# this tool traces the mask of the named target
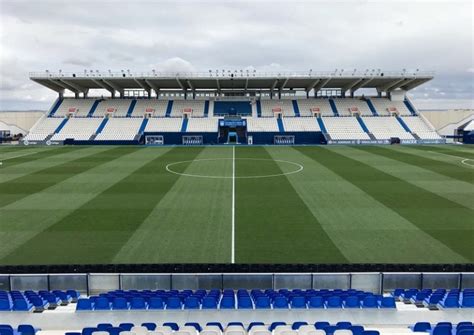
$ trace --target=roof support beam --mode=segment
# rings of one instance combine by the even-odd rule
[[[61,94],[64,93],[64,89],[63,87],[58,85],[52,81],[48,79],[46,80],[41,80],[41,82],[33,79],[33,81],[34,81],[56,92]]]
[[[145,79],[145,82],[154,90],[157,97],[159,96],[159,94],[160,88],[154,84],[151,80]]]
[[[102,88],[105,89],[111,93],[112,97],[116,96],[115,95],[115,89],[109,85],[104,82],[103,80],[97,79],[93,79],[91,80]]]
[[[284,89],[286,85],[289,80],[289,78],[286,78],[283,83],[280,87],[279,89],[282,90]]]
[[[79,90],[73,87],[68,85],[59,79],[55,80],[50,79],[50,81],[60,86],[64,89],[66,89],[76,94],[79,94],[80,92]]]
[[[322,79],[317,79],[313,81],[310,85],[305,88],[305,90],[307,93],[311,91],[321,80]]]
[[[194,86],[188,78],[186,81],[186,82],[190,89],[194,91]]]
[[[395,86],[401,83],[406,79],[404,78],[400,79],[399,79],[391,81],[384,85],[377,87],[377,90],[380,91],[386,91],[390,88]]]
[[[332,78],[328,78],[326,79],[322,79],[313,87],[315,94],[320,90],[325,87],[325,86],[331,79]]]
[[[358,78],[360,79],[356,79],[352,82],[344,87],[341,88],[342,92],[344,92],[349,90],[353,91],[351,89],[356,85],[363,81],[363,78]]]
[[[415,78],[411,78],[413,79],[405,79],[400,83],[398,83],[389,87],[389,88],[385,91],[390,92],[402,86],[407,85],[410,83],[411,83],[417,79]]]
[[[360,82],[353,86],[350,90],[351,95],[353,95],[355,91],[363,87],[364,87],[374,80],[374,78],[372,77],[370,78],[365,78],[360,81]]]
[[[115,90],[119,92],[122,97],[124,94],[124,89],[120,87],[111,81],[109,80],[103,79],[103,82],[110,86]]]
[[[245,83],[245,86],[244,91],[247,92],[248,87],[248,83],[249,79],[247,76]]]
[[[134,81],[143,89],[147,92],[149,97],[151,96],[151,87],[147,84],[145,80],[141,79],[138,79],[134,78]]]
[[[66,81],[62,79],[59,79],[61,82],[71,87],[72,87],[78,91],[84,93],[88,91],[88,89],[74,83],[70,81]]]
[[[431,78],[415,78],[410,81],[411,82],[404,83],[404,84],[400,86],[400,88],[406,91],[410,90],[422,84],[431,80]]]

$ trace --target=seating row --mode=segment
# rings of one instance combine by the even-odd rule
[[[0,291],[0,311],[34,311],[38,312],[47,309],[53,309],[60,305],[66,305],[72,302],[77,302],[79,295],[77,291],[73,290],[62,291],[58,290],[50,291],[39,291],[37,292],[29,290],[23,292],[19,291]]]
[[[77,310],[97,311],[110,310],[129,310],[184,309],[278,309],[335,308],[396,308],[395,299],[390,296],[373,295],[373,293],[354,290],[319,290],[264,290],[255,290],[249,291],[241,289],[236,292],[232,290],[213,290],[207,291],[203,290],[163,291],[165,290],[126,291],[118,290],[78,300]]]
[[[432,335],[474,335],[474,326],[472,321],[463,321],[465,322],[460,322],[454,325],[450,322],[439,322],[435,325],[432,325],[428,322],[418,322],[410,328],[415,332],[428,332]]]
[[[183,326],[170,322],[163,323],[162,326],[152,322],[143,323],[139,326],[132,323],[122,323],[117,326],[107,323],[103,323],[99,324],[95,327],[90,327],[84,328],[80,333],[70,332],[65,335],[115,335],[119,334],[126,335],[138,334],[163,335],[248,335],[379,335],[378,331],[371,331],[365,330],[363,326],[358,325],[354,325],[350,322],[344,321],[332,325],[328,322],[323,321],[312,324],[305,322],[296,322],[288,325],[284,322],[274,322],[270,325],[266,325],[262,322],[252,322],[246,327],[240,322],[229,322],[225,328],[220,322],[208,322],[204,327],[195,322],[188,322]]]
[[[421,290],[417,289],[396,289],[393,293],[393,297],[398,300],[408,303],[412,303],[420,306],[422,305],[430,307],[431,306],[439,306],[445,308],[457,308],[461,307],[466,308],[474,308],[474,289],[463,289],[465,290],[453,289],[449,290],[443,289],[438,289],[434,290],[430,289],[425,289]]]

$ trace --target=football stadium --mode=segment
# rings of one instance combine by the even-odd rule
[[[0,335],[474,335],[474,108],[425,108],[419,92],[439,93],[444,74],[425,70],[338,69],[327,71],[232,67],[222,65],[234,56],[220,55],[224,60],[207,71],[159,68],[146,71],[78,69],[85,61],[76,59],[64,61],[72,69],[21,73],[26,83],[7,81],[16,68],[3,63],[0,105],[48,106],[40,110],[0,110]],[[40,6],[26,2],[39,11],[1,0],[5,31],[18,34],[7,22],[16,15],[27,25],[31,17],[40,21],[43,9],[49,21],[48,2]],[[171,7],[169,14],[189,19],[199,10],[190,2],[176,5],[159,1]],[[60,7],[71,33],[80,39],[82,23],[68,20],[77,16]],[[230,13],[245,9],[241,3],[221,5]],[[163,21],[156,27],[182,29],[156,13]],[[237,38],[223,27],[213,37]],[[89,35],[95,24],[96,13],[84,23]],[[2,44],[10,51],[11,41],[2,34]],[[32,93],[24,98],[14,98],[19,90]],[[61,40],[54,48],[62,49],[70,42]],[[108,52],[105,65],[116,56]],[[99,1],[96,12],[106,13]],[[182,12],[186,4],[196,12]],[[126,42],[140,49],[134,38]],[[72,9],[85,13],[81,6],[72,5]],[[193,51],[198,42],[187,40]],[[116,33],[126,39],[128,35],[119,29]],[[46,98],[35,98],[36,91]]]

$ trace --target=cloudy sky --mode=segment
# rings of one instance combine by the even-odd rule
[[[25,109],[47,109],[56,97],[55,93],[28,80],[28,72],[49,70],[54,71],[115,70],[148,71],[152,69],[167,71],[206,71],[210,69],[231,69],[254,68],[258,70],[303,70],[366,69],[379,68],[385,70],[417,69],[435,71],[436,79],[412,92],[415,98],[436,101],[450,99],[461,100],[472,104],[474,92],[473,0],[459,1],[381,1],[356,0],[352,1],[198,1],[112,1],[0,0],[0,110]]]

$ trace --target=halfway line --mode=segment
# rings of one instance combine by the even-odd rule
[[[233,146],[232,149],[232,242],[231,263],[234,264],[235,262],[235,146]]]

